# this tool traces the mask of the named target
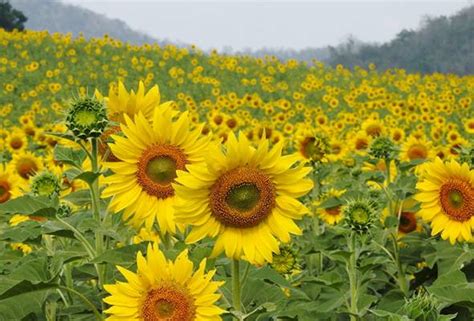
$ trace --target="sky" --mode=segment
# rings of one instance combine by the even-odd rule
[[[403,29],[416,29],[425,16],[451,15],[470,4],[474,4],[474,0],[416,1],[386,1],[382,0],[356,1],[352,0],[302,1],[225,0],[204,2],[199,0],[179,1],[145,0],[62,0],[62,2],[81,6],[110,17],[123,20],[133,29],[144,32],[156,38],[196,45],[204,50],[215,49],[221,50],[225,47],[230,47],[235,50],[267,48],[286,48],[301,49],[309,47],[323,47],[329,45],[336,45],[351,35],[365,42],[387,42]]]

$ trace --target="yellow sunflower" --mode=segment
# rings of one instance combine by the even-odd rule
[[[254,264],[261,264],[272,261],[272,253],[279,253],[279,240],[285,243],[290,241],[290,234],[301,235],[301,229],[293,222],[308,213],[308,209],[296,199],[306,194],[313,187],[313,182],[305,177],[312,169],[301,165],[295,166],[299,156],[294,154],[281,157],[283,142],[279,143],[269,150],[269,141],[263,137],[255,150],[242,132],[238,140],[231,132],[225,145],[225,152],[218,146],[207,154],[206,164],[186,166],[189,172],[179,171],[176,181],[180,184],[174,184],[178,200],[176,204],[176,221],[194,226],[186,239],[186,243],[194,243],[207,236],[217,237],[212,254],[216,256],[223,252],[230,258],[239,259],[243,258]]]
[[[194,272],[194,264],[189,260],[187,250],[183,251],[174,262],[167,260],[156,244],[152,246],[148,244],[146,259],[139,251],[137,255],[137,274],[117,265],[117,268],[125,278],[127,282],[117,282],[112,285],[104,285],[105,290],[111,294],[103,301],[112,306],[104,312],[111,315],[106,320],[149,321],[214,321],[221,320],[220,314],[226,312],[214,304],[222,296],[216,292],[224,282],[211,281],[216,270],[205,273],[206,262],[205,258],[200,264],[198,270]]]
[[[344,190],[340,190],[330,189],[322,198],[322,200],[316,202],[316,213],[322,220],[328,224],[333,225],[337,224],[343,219],[343,215],[341,209],[341,205],[337,205],[332,207],[326,208],[322,208],[318,206],[325,200],[332,198],[338,198],[346,192]]]
[[[11,163],[14,170],[19,176],[25,180],[27,180],[36,173],[43,169],[43,164],[40,158],[32,153],[28,151],[22,151],[13,155]]]
[[[418,138],[412,135],[405,141],[401,148],[400,155],[401,160],[405,161],[424,160],[429,160],[433,158],[435,153],[432,147],[432,143],[422,137]]]
[[[414,198],[421,203],[421,209],[419,213],[424,220],[431,222],[432,232],[432,236],[441,233],[441,237],[446,240],[448,238],[453,245],[456,241],[470,241],[472,237],[471,229],[474,227],[474,170],[470,170],[468,164],[465,163],[461,165],[454,160],[444,163],[437,157],[433,162],[427,164],[423,167],[424,171],[424,175],[417,185],[419,192]]]
[[[5,139],[6,145],[8,150],[13,154],[26,149],[28,145],[28,141],[26,136],[24,132],[21,130],[17,129],[13,129],[7,136]]]
[[[26,187],[26,184],[9,168],[5,168],[0,165],[0,203],[3,203],[13,198],[20,196],[22,193],[22,189]]]
[[[172,185],[176,176],[176,170],[185,170],[185,166],[203,161],[206,154],[209,139],[201,135],[201,128],[193,128],[187,112],[175,117],[176,113],[169,108],[157,108],[154,113],[153,118],[150,123],[140,111],[133,120],[125,116],[126,124],[121,124],[121,129],[125,137],[112,135],[114,143],[108,145],[118,161],[103,164],[113,171],[113,175],[104,178],[104,182],[108,185],[103,192],[103,197],[113,197],[110,207],[117,212],[124,210],[124,218],[137,228],[145,224],[146,229],[150,229],[156,220],[163,233],[176,233],[176,228],[173,205],[175,200],[175,192]]]
[[[121,123],[125,123],[124,113],[125,114],[132,118],[136,114],[141,111],[147,119],[152,119],[154,108],[160,105],[160,93],[157,84],[145,93],[145,87],[143,82],[141,80],[139,83],[138,89],[136,93],[132,90],[128,92],[123,83],[119,81],[116,92],[112,86],[109,90],[108,97],[104,97],[97,89],[95,92],[95,96],[100,100],[105,100],[107,106],[110,119]]]

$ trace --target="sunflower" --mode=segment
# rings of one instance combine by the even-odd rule
[[[385,130],[383,123],[378,119],[368,119],[364,121],[362,125],[362,129],[368,136],[375,137],[382,135]]]
[[[136,114],[141,111],[147,119],[152,119],[154,108],[160,105],[160,93],[157,84],[145,93],[145,87],[143,82],[140,80],[136,94],[132,89],[129,93],[121,81],[119,81],[117,90],[116,92],[112,86],[109,90],[108,97],[104,97],[97,89],[95,92],[95,96],[100,100],[105,100],[108,109],[109,119],[122,123],[125,123],[124,113],[131,118]]]
[[[342,190],[339,191],[334,189],[330,189],[322,198],[322,200],[316,202],[316,213],[322,220],[328,224],[333,225],[337,224],[343,219],[343,215],[341,209],[341,204],[333,206],[326,208],[321,208],[320,206],[325,200],[334,199],[338,199],[346,191]]]
[[[113,174],[105,178],[104,182],[108,185],[103,192],[103,197],[113,197],[110,206],[117,212],[124,210],[124,218],[137,228],[145,224],[146,229],[150,229],[156,220],[163,233],[176,233],[176,228],[173,205],[175,200],[175,192],[171,184],[175,179],[177,170],[185,170],[185,166],[204,161],[209,139],[201,135],[201,128],[193,128],[187,112],[175,117],[176,113],[169,108],[157,108],[154,112],[151,124],[140,111],[133,120],[125,115],[126,124],[121,124],[121,130],[125,136],[111,135],[115,142],[109,145],[113,154],[117,157],[118,161],[103,164],[112,170]]]
[[[176,218],[179,222],[192,225],[192,230],[186,240],[187,244],[196,242],[207,236],[217,237],[212,254],[213,258],[224,251],[227,256],[236,259],[243,258],[254,264],[261,264],[272,261],[272,253],[279,253],[279,240],[285,243],[290,241],[290,234],[300,235],[301,231],[294,221],[309,212],[307,208],[296,199],[306,194],[313,187],[313,181],[304,178],[312,169],[308,167],[294,166],[300,156],[294,154],[281,157],[283,145],[282,141],[269,150],[269,141],[263,137],[255,150],[242,132],[238,140],[234,134],[230,133],[223,152],[221,148],[217,147],[208,153],[205,164],[186,166],[189,172],[179,171],[176,181],[180,184],[174,184],[178,200],[176,204]]]
[[[8,135],[5,140],[7,149],[12,153],[16,153],[18,152],[26,149],[28,145],[28,141],[26,136],[24,132],[21,130],[17,129],[13,129]]]
[[[461,165],[454,160],[444,163],[437,157],[433,162],[427,164],[423,167],[424,171],[424,175],[417,185],[419,192],[415,197],[421,204],[421,209],[419,213],[424,220],[431,222],[432,232],[432,236],[441,233],[441,237],[446,240],[447,238],[453,245],[456,241],[470,241],[472,238],[471,230],[474,225],[474,170],[470,170],[468,164],[465,163]]]
[[[23,151],[12,155],[13,157],[11,163],[14,170],[19,176],[25,180],[27,180],[36,173],[43,169],[43,164],[40,158],[32,153],[28,151]]]
[[[25,187],[25,183],[9,168],[5,168],[0,165],[0,203],[3,203],[13,198],[21,195],[21,190]]]
[[[138,269],[137,274],[117,265],[117,268],[125,278],[127,282],[117,282],[111,285],[104,285],[105,290],[111,294],[103,301],[112,306],[104,312],[111,315],[107,320],[148,321],[158,321],[162,320],[173,321],[206,321],[221,320],[220,314],[226,312],[214,304],[222,296],[216,292],[224,282],[212,281],[215,269],[205,274],[206,260],[201,261],[198,270],[193,272],[194,268],[193,263],[189,260],[187,250],[178,255],[174,262],[167,260],[156,244],[152,246],[149,244],[147,250],[147,258],[139,251],[137,255],[137,263]]]
[[[328,138],[320,133],[312,129],[303,129],[298,132],[296,136],[296,140],[295,145],[299,152],[300,156],[303,161],[326,161],[326,155],[330,152],[330,148]]]
[[[401,160],[405,161],[424,160],[431,160],[434,156],[434,150],[432,146],[431,142],[422,137],[418,138],[412,135],[405,141],[401,148],[400,155]]]

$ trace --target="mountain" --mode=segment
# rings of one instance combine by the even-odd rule
[[[105,34],[117,39],[134,44],[155,43],[166,44],[171,42],[166,40],[160,41],[146,34],[133,30],[124,22],[118,19],[111,19],[101,14],[96,13],[90,10],[73,5],[62,3],[56,0],[8,0],[13,7],[20,10],[26,15],[28,19],[25,25],[26,29],[41,30],[47,30],[51,32],[71,33],[76,36],[81,32],[87,37],[101,37]]]
[[[403,68],[410,72],[431,73],[435,72],[464,74],[474,74],[474,6],[470,6],[449,17],[444,16],[436,17],[426,17],[417,30],[402,30],[392,41],[382,44],[362,44],[352,39],[335,48],[331,46],[329,63],[334,66],[340,64],[347,67],[366,66],[370,63],[375,63],[379,70],[396,67]]]

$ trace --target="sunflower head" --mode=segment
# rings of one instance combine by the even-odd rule
[[[395,147],[393,142],[390,138],[382,136],[380,136],[373,140],[369,150],[369,155],[377,159],[393,160],[395,152]]]
[[[138,269],[137,274],[121,267],[117,267],[127,282],[118,282],[112,285],[104,285],[105,290],[111,294],[103,300],[111,306],[105,312],[110,314],[112,319],[117,318],[127,320],[178,321],[211,320],[221,320],[220,316],[224,311],[215,305],[220,296],[216,292],[223,282],[211,281],[215,271],[205,272],[206,263],[204,259],[200,264],[198,270],[194,272],[193,263],[189,260],[187,251],[180,253],[174,262],[167,260],[156,244],[148,246],[147,257],[143,256],[140,251],[137,255],[137,263]]]
[[[421,204],[421,209],[419,212],[425,221],[431,222],[432,230],[432,236],[440,233],[443,239],[449,239],[452,244],[456,241],[470,241],[472,237],[472,226],[474,226],[474,170],[470,170],[468,164],[464,163],[462,165],[453,160],[447,163],[443,163],[438,157],[435,161],[427,164],[423,168],[425,171],[417,184],[418,193],[415,197]]]
[[[349,201],[346,205],[343,206],[342,211],[345,221],[346,225],[352,230],[359,233],[367,233],[374,224],[376,220],[377,212],[373,203],[369,200],[363,199]]]
[[[328,139],[322,135],[318,134],[310,137],[305,137],[303,141],[300,144],[300,152],[305,158],[315,162],[321,162],[325,157],[331,150]]]
[[[108,122],[105,106],[102,102],[94,98],[87,97],[83,98],[79,98],[71,103],[66,119],[66,127],[79,139],[96,138],[101,136],[107,126]]]
[[[31,184],[31,190],[34,195],[41,196],[52,197],[59,194],[60,188],[60,183],[58,177],[52,173],[48,171],[44,171],[39,173],[33,177]]]

